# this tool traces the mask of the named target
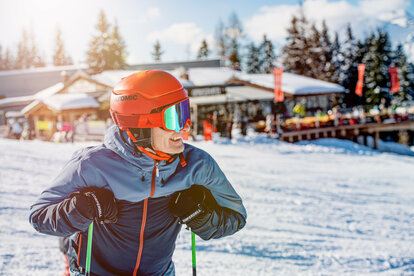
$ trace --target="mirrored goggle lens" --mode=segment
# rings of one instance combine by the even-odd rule
[[[181,131],[185,126],[186,123],[189,118],[190,120],[190,112],[189,99],[186,100],[181,102],[168,108],[164,111],[164,117],[165,127],[169,130],[171,130],[177,132]]]

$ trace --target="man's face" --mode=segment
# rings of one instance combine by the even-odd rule
[[[181,153],[184,149],[183,141],[182,140],[182,136],[184,131],[189,131],[190,129],[189,125],[187,124],[184,129],[177,133],[178,132],[167,131],[161,128],[151,128],[152,134],[152,145],[154,149],[163,152],[170,154],[176,154]]]

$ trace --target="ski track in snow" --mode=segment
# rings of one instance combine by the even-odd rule
[[[377,152],[350,142],[333,139],[293,145],[260,137],[250,139],[220,140],[216,142],[195,142],[194,144],[210,153],[217,161],[242,198],[248,213],[247,224],[244,229],[232,236],[217,240],[205,241],[197,238],[197,275],[414,275],[414,157]],[[87,144],[58,144],[36,141],[17,141],[0,139],[0,275],[60,275],[63,265],[57,238],[37,233],[28,222],[29,209],[43,189],[47,187],[76,149],[81,148]],[[174,259],[177,275],[191,275],[191,241],[189,232],[183,228],[177,241]]]

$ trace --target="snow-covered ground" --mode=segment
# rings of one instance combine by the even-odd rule
[[[233,236],[218,240],[206,241],[197,238],[197,275],[407,275],[414,275],[414,157],[378,152],[351,142],[332,139],[327,139],[293,145],[258,136],[250,139],[222,140],[218,142],[194,142],[195,145],[208,151],[218,162],[243,199],[248,213],[248,221],[245,228]],[[58,248],[57,238],[36,233],[28,222],[29,207],[40,193],[47,186],[75,150],[85,144],[58,144],[36,141],[23,142],[0,139],[0,275],[59,275],[64,266]],[[191,246],[189,232],[183,229],[179,237],[174,258],[177,275],[191,275]]]

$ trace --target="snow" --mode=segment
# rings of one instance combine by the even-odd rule
[[[324,139],[296,144],[290,144],[255,135],[247,138],[219,139],[215,142],[190,142],[209,152],[217,161],[244,201],[248,214],[247,226],[235,235],[218,240],[206,241],[197,238],[197,273],[201,275],[414,275],[414,188],[414,157],[381,152],[347,141],[332,139]],[[0,275],[59,275],[63,268],[63,264],[56,237],[39,234],[28,223],[29,207],[57,174],[74,151],[87,144],[56,144],[38,141],[21,141],[0,139],[0,240]],[[189,232],[183,229],[178,239],[174,258],[177,275],[191,275],[191,241]]]
[[[60,94],[54,95],[48,98],[43,100],[44,103],[49,106],[56,110],[82,109],[83,108],[99,108],[99,103],[91,96],[86,94],[80,93],[74,94]]]
[[[15,104],[24,104],[25,102],[32,101],[34,97],[32,96],[22,96],[20,97],[11,97],[0,99],[0,106],[4,105]]]

